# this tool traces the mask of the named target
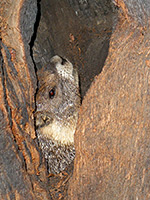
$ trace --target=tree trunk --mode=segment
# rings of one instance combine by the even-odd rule
[[[15,1],[1,0],[0,5],[0,38],[0,153],[0,199],[81,199],[150,199],[149,171],[150,161],[150,146],[149,142],[150,132],[149,118],[150,108],[150,64],[149,60],[150,40],[149,28],[150,14],[150,8],[148,0],[116,1],[115,5],[119,8],[119,19],[117,24],[113,13],[113,9],[106,5],[110,5],[109,0],[103,1],[90,0],[86,2],[66,0],[59,1],[51,0],[43,0],[37,4],[36,0],[21,0]],[[78,67],[81,83],[81,94],[84,98],[81,106],[78,125],[75,137],[76,154],[73,175],[68,183],[69,175],[60,174],[56,177],[48,177],[44,161],[39,148],[34,128],[34,121],[35,97],[37,85],[36,72],[39,68],[47,63],[53,54],[59,54],[66,57]],[[67,176],[66,180],[61,178]],[[34,62],[32,60],[32,53]]]
[[[1,15],[1,39],[0,43],[1,49],[0,60],[1,58],[0,67],[0,161],[1,165],[0,182],[0,199],[48,199],[48,193],[44,185],[46,181],[45,165],[40,165],[41,162],[38,148],[36,142],[34,141],[35,137],[33,113],[35,107],[34,104],[34,96],[36,88],[36,79],[34,66],[30,54],[30,49],[29,44],[33,30],[33,26],[35,21],[37,9],[36,0],[28,1],[22,1],[20,0],[11,2],[2,0],[0,3]],[[38,175],[43,173],[43,176]],[[41,182],[44,183],[42,186]]]
[[[116,29],[111,38],[109,52],[105,65],[102,72],[95,80],[84,98],[81,108],[78,126],[75,137],[76,149],[76,154],[73,177],[69,183],[69,188],[68,199],[109,199],[113,200],[120,199],[150,199],[150,144],[149,140],[150,136],[150,76],[150,36],[149,32],[150,6],[146,0],[145,2],[140,1],[116,1],[120,9],[120,19],[117,25]]]

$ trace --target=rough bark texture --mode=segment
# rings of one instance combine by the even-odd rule
[[[70,59],[70,61],[79,66],[79,70],[81,75],[82,91],[83,96],[96,74],[100,72],[103,66],[108,50],[108,46],[112,28],[112,11],[109,0],[98,4],[94,1],[69,1],[64,0],[60,1],[49,1],[43,0],[41,3],[34,0],[19,0],[15,1],[7,0],[0,1],[0,19],[1,35],[0,48],[1,52],[0,57],[0,114],[0,161],[1,165],[0,182],[0,199],[52,199],[62,199],[66,194],[67,187],[67,182],[71,172],[72,167],[68,168],[67,171],[55,177],[47,178],[46,168],[37,144],[34,128],[33,114],[34,108],[34,96],[36,92],[36,81],[35,71],[48,62],[51,57],[55,54],[59,54]],[[32,61],[30,53],[33,53],[36,69]],[[37,32],[39,21],[40,19],[40,24]],[[98,60],[101,54],[102,59]],[[34,48],[32,52],[30,46]],[[105,51],[101,50],[105,47]],[[100,26],[104,23],[104,26]]]
[[[0,7],[0,121],[0,199],[74,199],[121,199],[150,199],[150,174],[149,170],[150,162],[150,146],[149,142],[150,132],[150,125],[149,121],[150,115],[150,54],[150,36],[149,32],[150,8],[148,0],[115,1],[116,6],[120,8],[120,19],[113,33],[114,29],[116,22],[110,0],[88,0],[84,1],[76,0],[43,0],[37,4],[36,0],[0,0]],[[75,136],[76,154],[74,165],[73,177],[68,181],[72,169],[68,169],[56,177],[47,177],[46,167],[36,140],[33,117],[34,105],[34,98],[37,83],[35,71],[44,66],[55,53],[66,57],[78,67],[81,81],[81,93],[84,98],[82,103],[77,131]],[[30,53],[31,53],[29,43],[33,47],[32,51],[36,68],[33,64]],[[69,184],[68,194],[65,193]],[[106,57],[107,59],[104,68],[103,67]]]
[[[126,1],[126,5],[120,0],[121,13],[121,17],[116,29],[111,38],[109,52],[107,60],[102,72],[95,80],[84,98],[80,112],[80,116],[75,138],[76,144],[76,155],[73,176],[69,184],[69,188],[68,199],[114,199],[150,199],[150,173],[149,169],[150,165],[150,145],[149,141],[150,133],[150,70],[150,47],[149,22],[143,20],[149,17],[147,14],[146,2],[138,1],[138,8],[137,1]],[[141,24],[145,25],[145,29],[142,25]],[[144,8],[145,12],[141,9]],[[132,9],[127,9],[127,7]]]
[[[39,169],[40,163],[40,156],[37,147],[37,145],[34,140],[35,136],[33,115],[34,105],[34,97],[36,86],[36,81],[34,65],[31,59],[29,43],[33,32],[33,26],[35,21],[37,9],[36,0],[28,1],[19,0],[17,1],[0,1],[1,31],[1,36],[0,47],[1,52],[0,57],[0,127],[0,199],[48,199],[48,193],[40,182],[41,174],[43,173],[42,179],[46,181],[46,175]],[[46,170],[41,166],[42,170]]]

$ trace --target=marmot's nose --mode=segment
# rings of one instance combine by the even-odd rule
[[[46,115],[46,113],[38,112],[36,112],[36,117],[35,115],[36,119],[36,129],[38,129],[48,125],[53,122],[53,118],[50,116]]]

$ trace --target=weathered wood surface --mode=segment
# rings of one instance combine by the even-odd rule
[[[149,14],[150,6],[147,1],[116,1],[120,9],[120,19],[115,31],[111,38],[109,52],[106,62],[102,72],[95,80],[84,98],[80,112],[79,122],[75,137],[76,149],[76,156],[74,166],[74,171],[73,176],[69,184],[69,188],[68,199],[109,199],[113,200],[132,199],[150,199],[150,144],[149,140],[150,136],[150,54]]]
[[[120,8],[120,19],[112,36],[109,44],[110,35],[101,35],[96,26],[100,19],[97,18],[89,23],[87,19],[88,14],[92,20],[92,15],[88,8],[80,7],[79,17],[75,15],[67,2],[71,2],[71,0],[53,1],[42,0],[41,5],[41,11],[45,14],[41,18],[39,29],[39,34],[33,48],[33,54],[37,68],[44,64],[55,53],[65,55],[79,67],[82,82],[82,95],[84,96],[97,70],[100,72],[103,66],[109,46],[109,53],[104,67],[100,75],[97,76],[85,96],[81,107],[79,121],[77,131],[75,136],[76,150],[76,155],[73,176],[69,183],[68,197],[62,190],[66,182],[61,179],[58,190],[52,189],[52,185],[56,186],[55,179],[47,179],[46,169],[37,144],[34,128],[33,112],[35,108],[34,105],[34,96],[36,92],[36,83],[35,68],[31,59],[29,43],[30,43],[37,11],[37,1],[19,0],[15,1],[5,0],[0,0],[0,35],[1,39],[0,44],[0,153],[0,199],[71,199],[150,199],[150,185],[149,180],[150,174],[149,170],[150,162],[150,145],[149,143],[150,131],[149,115],[150,111],[150,61],[149,51],[150,49],[149,18],[150,9],[148,0],[116,1],[116,5]],[[110,25],[105,25],[107,31],[112,30],[112,20],[108,17]],[[49,19],[44,11],[51,2]],[[62,18],[57,27],[55,26],[55,20]],[[70,16],[69,23],[65,22]],[[87,5],[92,5],[90,0]],[[75,0],[73,6],[77,5]],[[44,24],[46,19],[48,24]],[[50,37],[46,37],[49,32]],[[48,25],[52,28],[47,29]],[[106,52],[103,52],[103,46]],[[93,73],[91,77],[89,72]],[[60,29],[60,33],[56,31]],[[86,85],[87,80],[88,87]]]
[[[31,39],[31,35],[33,34],[33,26],[35,21],[37,9],[36,0],[28,1],[24,1],[20,0],[16,1],[2,0],[0,3],[1,31],[1,39],[0,44],[1,48],[0,63],[0,199],[47,199],[48,194],[46,190],[42,188],[42,184],[40,182],[40,168],[39,170],[40,162],[40,156],[37,148],[37,144],[34,141],[35,136],[33,115],[34,107],[34,96],[36,88],[36,81],[34,65],[31,59],[29,43]],[[47,175],[43,175],[43,179]]]

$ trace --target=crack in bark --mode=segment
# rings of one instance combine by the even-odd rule
[[[12,128],[12,114],[11,109],[8,103],[6,91],[6,70],[4,66],[4,61],[3,56],[1,50],[3,48],[4,48],[6,52],[6,47],[2,42],[2,40],[0,40],[0,64],[2,76],[1,75],[3,89],[4,99],[5,104],[8,115],[10,128]],[[6,53],[10,52],[8,51],[8,49]]]

